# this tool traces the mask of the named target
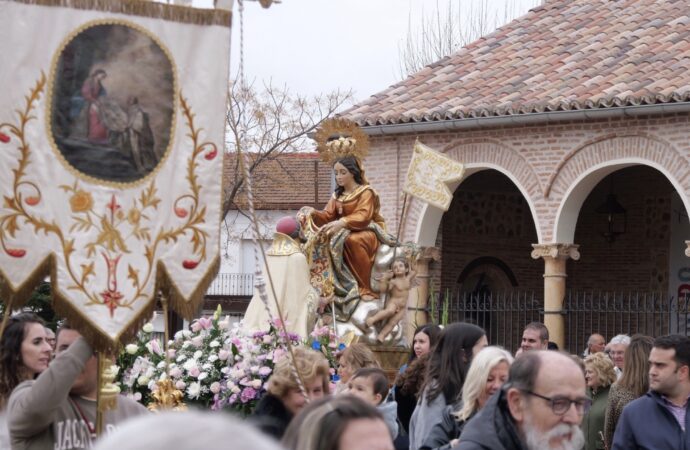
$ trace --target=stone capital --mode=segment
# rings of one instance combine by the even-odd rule
[[[553,243],[548,244],[532,244],[533,250],[530,255],[534,259],[545,258],[562,259],[566,259],[570,258],[574,260],[579,260],[580,254],[578,250],[579,245],[575,244]]]
[[[435,261],[439,261],[441,258],[441,253],[439,248],[435,247],[422,247],[417,258],[418,261],[428,262],[432,260]]]

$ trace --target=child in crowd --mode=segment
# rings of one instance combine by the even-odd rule
[[[348,383],[348,393],[355,396],[376,407],[382,414],[391,434],[392,439],[396,438],[398,433],[397,414],[397,403],[394,401],[385,402],[389,391],[389,384],[388,379],[385,373],[382,369],[374,367],[360,368],[353,374]]]

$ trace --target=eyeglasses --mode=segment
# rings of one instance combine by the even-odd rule
[[[578,414],[581,415],[587,414],[592,404],[592,400],[586,397],[573,400],[563,396],[547,397],[528,390],[524,390],[522,391],[528,394],[540,398],[548,402],[554,414],[561,416],[566,414],[572,404],[574,404]]]

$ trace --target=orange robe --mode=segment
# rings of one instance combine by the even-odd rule
[[[372,222],[376,223],[385,229],[384,218],[379,214],[380,206],[378,195],[369,185],[364,185],[357,188],[353,193],[336,197],[335,192],[323,211],[314,211],[312,217],[315,224],[320,227],[329,222],[343,219],[350,233],[345,242],[344,249],[344,260],[357,282],[360,296],[367,295],[378,298],[378,293],[372,291],[370,281],[371,273],[379,243],[374,231],[367,229],[368,225]]]

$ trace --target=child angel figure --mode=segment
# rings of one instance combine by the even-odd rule
[[[406,258],[400,257],[393,260],[391,269],[384,274],[380,281],[380,293],[386,294],[386,300],[385,307],[372,316],[366,319],[366,325],[371,326],[377,323],[385,320],[383,327],[377,336],[378,341],[383,342],[387,336],[402,319],[405,313],[409,294],[416,271],[411,269]]]

